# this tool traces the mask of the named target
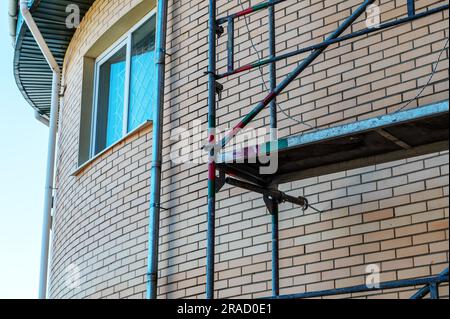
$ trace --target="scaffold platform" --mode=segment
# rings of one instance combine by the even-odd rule
[[[380,116],[356,122],[318,130],[308,133],[283,138],[279,140],[219,154],[217,160],[217,169],[223,172],[257,184],[281,184],[301,179],[323,175],[402,159],[447,150],[449,146],[449,105],[448,101],[437,103]],[[268,154],[274,154],[277,160],[278,168],[274,174],[260,174],[260,168],[268,165],[259,161],[262,155],[268,158]]]

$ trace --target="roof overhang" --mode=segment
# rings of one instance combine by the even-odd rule
[[[27,26],[24,22],[19,12],[17,20],[14,60],[14,74],[17,86],[28,103],[41,115],[46,118],[49,118],[51,99],[52,77],[52,72],[32,35]],[[69,44],[76,29],[71,29],[66,27],[66,20],[69,14],[66,10],[69,5],[77,5],[80,10],[80,20],[82,19],[95,0],[31,0],[29,7],[34,19],[56,60],[62,69],[65,54]]]

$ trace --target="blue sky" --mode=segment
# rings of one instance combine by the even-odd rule
[[[13,50],[8,32],[8,16],[7,11],[8,1],[0,1],[0,108],[1,112],[0,121],[0,287],[0,299],[7,298],[36,298],[38,288],[40,245],[46,155],[48,128],[34,119],[32,108],[26,102],[18,90],[13,77]]]

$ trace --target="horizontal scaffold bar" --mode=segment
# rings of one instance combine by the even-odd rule
[[[425,285],[436,284],[445,282],[449,282],[448,269],[447,269],[442,273],[435,276],[421,278],[400,280],[396,281],[382,282],[377,286],[373,287],[366,285],[362,285],[326,290],[312,292],[308,292],[295,294],[283,295],[275,297],[270,297],[267,299],[299,299],[320,297],[354,293],[374,291],[416,286],[421,285]]]
[[[232,75],[240,73],[275,62],[308,52],[326,47],[330,45],[355,38],[361,36],[387,29],[422,18],[449,9],[449,5],[444,5],[420,13],[384,23],[379,25],[378,27],[370,28],[366,28],[337,38],[324,41],[320,43],[274,57],[265,59],[251,63],[225,73],[219,74],[216,77],[218,80]]]
[[[216,21],[216,24],[219,25],[226,23],[229,19],[234,19],[247,15],[278,4],[286,1],[288,0],[277,0],[273,1],[263,2],[250,7],[238,12],[231,14],[231,15],[220,18]]]

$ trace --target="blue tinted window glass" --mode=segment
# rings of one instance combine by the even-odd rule
[[[126,62],[118,62],[111,65],[110,84],[109,105],[107,125],[107,136],[106,147],[110,146],[122,137],[123,133],[123,122],[124,100],[124,90],[125,80]]]
[[[130,79],[130,92],[128,120],[128,131],[131,131],[146,121],[151,120],[156,101],[156,86],[155,78],[156,74],[155,53],[155,16],[146,22],[138,29],[133,33],[132,38],[131,70]]]
[[[126,66],[126,47],[123,47],[110,58],[106,62],[102,63],[99,69],[98,84],[97,121],[96,119],[96,133],[95,154],[100,152],[120,139],[123,135],[124,97]]]

